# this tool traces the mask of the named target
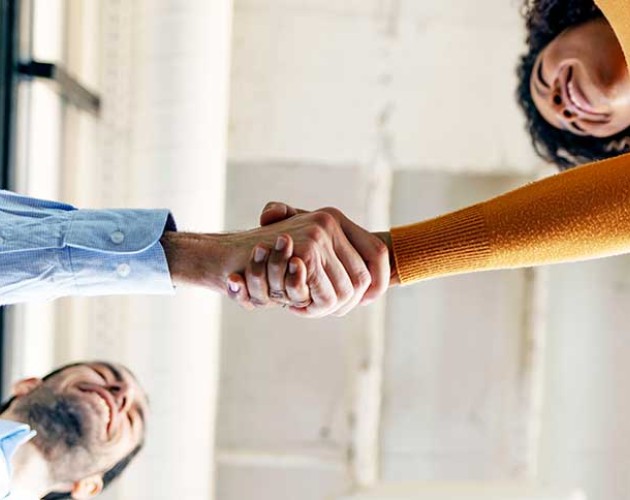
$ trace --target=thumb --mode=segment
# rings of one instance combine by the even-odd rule
[[[265,205],[260,216],[260,225],[263,226],[269,225],[274,223],[282,221],[300,213],[305,213],[305,211],[294,208],[287,204],[280,202],[270,202]]]

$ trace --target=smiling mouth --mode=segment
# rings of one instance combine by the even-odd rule
[[[564,84],[564,88],[566,99],[576,113],[582,115],[589,120],[605,123],[609,118],[609,114],[595,111],[590,102],[586,97],[577,83],[574,79],[573,68],[569,67]]]
[[[113,422],[114,418],[114,410],[112,405],[107,396],[96,390],[92,390],[88,391],[85,391],[90,393],[93,397],[90,398],[93,402],[101,411],[104,416],[106,434],[109,436]]]

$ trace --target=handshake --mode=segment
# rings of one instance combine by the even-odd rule
[[[310,212],[298,210],[283,203],[267,203],[260,217],[261,228],[230,234],[202,234],[165,232],[162,240],[173,282],[205,286],[227,295],[247,309],[281,306],[299,316],[315,318],[331,315],[342,316],[360,304],[368,304],[382,295],[397,279],[393,263],[389,233],[370,233],[354,223],[336,208],[326,208]]]

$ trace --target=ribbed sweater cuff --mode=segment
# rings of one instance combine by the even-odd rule
[[[490,260],[490,247],[488,233],[481,207],[471,207],[430,220],[410,225],[393,228],[391,234],[395,262],[398,275],[402,284],[407,284],[418,280],[481,269],[487,266]]]

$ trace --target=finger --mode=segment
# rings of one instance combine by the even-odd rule
[[[326,209],[314,214],[317,218],[317,223],[320,229],[328,238],[319,238],[324,244],[331,245],[333,248],[323,248],[321,254],[329,257],[324,264],[327,273],[337,292],[338,305],[332,313],[336,315],[344,315],[353,308],[357,306],[371,282],[369,271],[361,255],[357,252],[344,233],[338,220],[344,215],[334,209]]]
[[[289,263],[289,272],[286,277],[285,286],[286,292],[291,305],[293,308],[302,309],[310,305],[311,301],[310,293],[306,281],[307,273],[306,266],[302,260],[297,257],[292,257]]]
[[[239,273],[233,273],[227,277],[227,296],[238,304],[238,305],[247,310],[253,310],[255,306],[251,303],[245,280]]]
[[[355,261],[353,265],[364,265],[362,260],[354,250],[347,240],[338,222],[331,214],[321,211],[305,215],[309,221],[308,238],[310,242],[305,248],[296,253],[305,263],[308,271],[307,280],[312,300],[312,304],[306,308],[305,314],[311,317],[319,317],[336,312],[354,297],[354,286],[342,262],[337,255],[338,251],[349,264]],[[351,260],[347,254],[351,255],[354,251],[354,256]]]
[[[287,204],[280,202],[268,202],[263,209],[260,218],[260,225],[263,226],[269,225],[289,218],[299,213],[303,213],[306,211],[297,209]]]
[[[370,274],[371,282],[366,291],[361,302],[363,305],[373,301],[386,292],[390,284],[391,270],[388,246],[378,237],[368,232],[353,222],[338,211],[334,209],[323,209],[334,212],[333,215],[340,220],[341,226],[346,236],[350,242],[363,259],[366,264]]]
[[[269,253],[269,249],[260,243],[253,248],[245,273],[245,278],[251,302],[257,307],[264,307],[270,305],[271,301],[268,293],[267,274],[266,270]]]
[[[312,318],[319,318],[333,313],[338,307],[338,299],[336,290],[323,266],[319,262],[314,265],[314,269],[307,275],[307,285],[309,288],[312,300],[311,304],[305,308],[300,309],[300,315]]]
[[[346,235],[342,235],[334,241],[335,252],[343,266],[345,272],[350,283],[351,288],[349,297],[340,306],[334,313],[335,316],[342,316],[346,314],[356,307],[361,301],[371,282],[371,277],[367,266],[360,254],[354,248],[345,236]]]
[[[293,239],[288,235],[280,235],[277,239],[273,250],[272,250],[267,263],[267,277],[269,289],[269,295],[272,300],[285,304],[288,300],[285,290],[285,277],[290,259],[293,253]]]
[[[348,237],[365,261],[371,277],[371,282],[364,295],[362,301],[364,305],[372,302],[384,294],[390,286],[391,270],[389,251],[387,245],[377,237],[369,238],[363,237],[363,229],[350,221],[346,221],[348,222],[347,228],[344,228]]]

